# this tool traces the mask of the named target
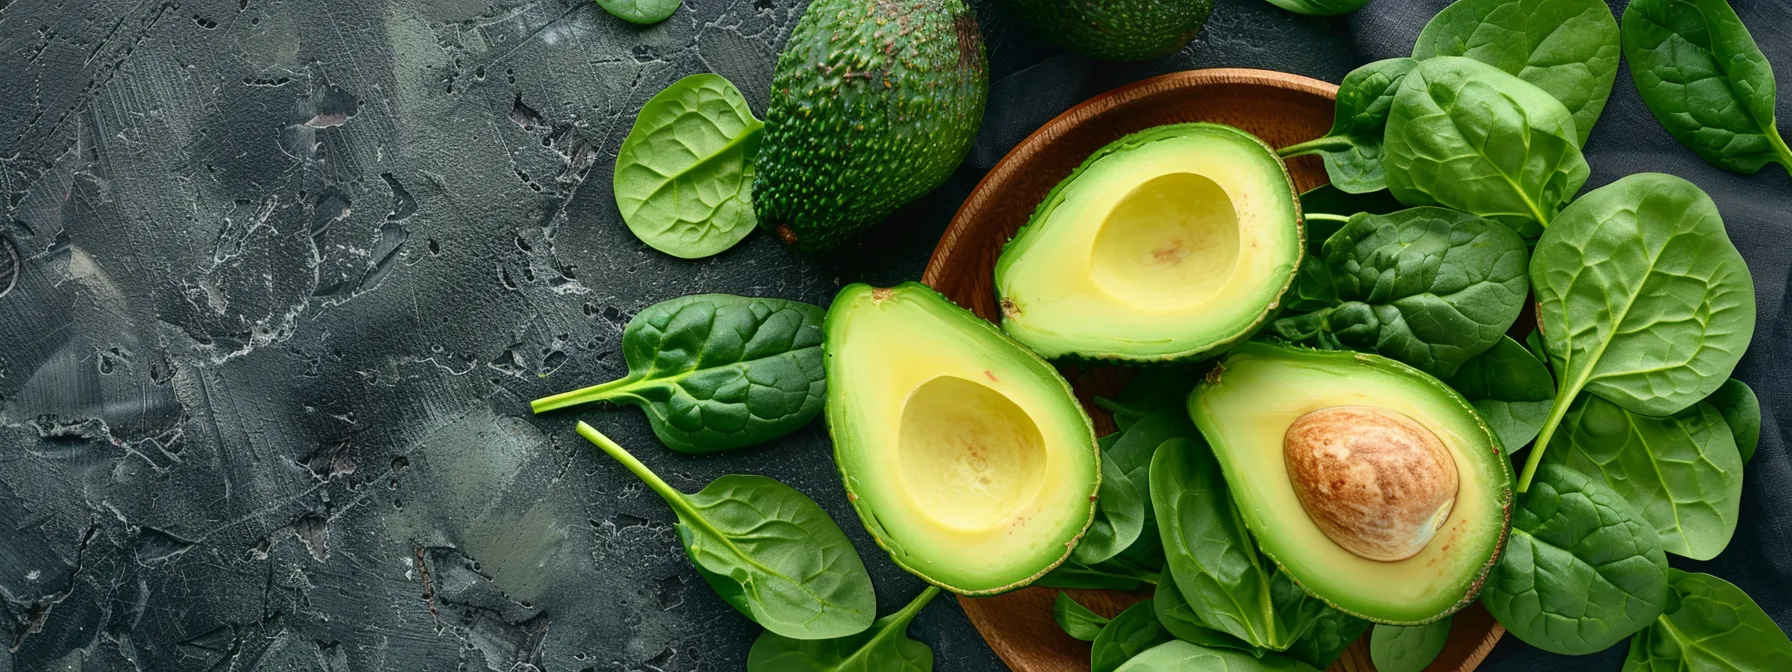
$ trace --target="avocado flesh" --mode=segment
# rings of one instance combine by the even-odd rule
[[[986,322],[918,283],[908,283],[888,290],[853,284],[839,293],[826,318],[827,419],[837,462],[852,504],[871,535],[905,569],[942,588],[968,595],[993,594],[1025,586],[1064,561],[1091,521],[1099,477],[1099,459],[1092,424],[1066,382],[1054,368]]]
[[[1264,143],[1239,130],[1215,124],[1180,124],[1154,128],[1122,139],[1101,149],[1053,190],[1003,253],[996,266],[996,284],[1003,306],[1003,329],[1044,356],[1149,362],[1195,358],[1217,352],[1255,332],[1280,303],[1304,254],[1297,197],[1284,165]]]
[[[1189,398],[1190,415],[1212,445],[1244,519],[1263,550],[1308,591],[1344,612],[1376,622],[1405,625],[1431,622],[1475,600],[1505,541],[1513,495],[1511,468],[1497,439],[1464,399],[1437,380],[1406,365],[1376,355],[1292,348],[1253,342],[1232,350]],[[1422,425],[1446,447],[1455,465],[1457,486],[1454,504],[1434,535],[1415,555],[1396,561],[1369,560],[1354,554],[1329,537],[1309,515],[1290,481],[1284,455],[1285,432],[1299,418],[1315,411],[1336,407],[1366,407],[1389,410]]]

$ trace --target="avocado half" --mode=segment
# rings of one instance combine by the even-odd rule
[[[1127,136],[1099,150],[1053,190],[1002,253],[994,272],[1006,331],[1044,356],[1143,362],[1191,359],[1213,354],[1252,335],[1277,309],[1305,253],[1298,197],[1285,165],[1268,146],[1246,132],[1219,124],[1195,123],[1161,126]]]
[[[1512,472],[1498,439],[1465,399],[1435,378],[1404,364],[1377,355],[1287,347],[1253,341],[1231,351],[1189,396],[1189,413],[1214,450],[1242,516],[1264,552],[1310,593],[1344,612],[1376,622],[1401,625],[1425,624],[1461,609],[1476,599],[1505,542],[1513,499]]]
[[[1099,480],[1099,456],[1092,423],[1059,371],[993,326],[919,283],[907,283],[891,289],[852,284],[838,294],[825,320],[826,416],[848,497],[870,535],[904,569],[943,589],[966,595],[989,595],[1024,587],[1065,561],[1091,522]]]

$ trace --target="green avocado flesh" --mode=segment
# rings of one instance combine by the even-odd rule
[[[1099,2],[1084,0],[1010,0],[1006,4],[1043,38],[1078,53],[1104,60],[1129,61],[1151,58],[1177,50],[1190,41],[1204,27],[1213,5],[1212,0],[1103,0]]]
[[[1305,589],[1340,610],[1376,622],[1404,625],[1430,622],[1461,609],[1476,598],[1506,539],[1513,495],[1511,467],[1493,433],[1460,395],[1418,369],[1375,355],[1293,348],[1255,342],[1239,346],[1227,355],[1189,397],[1190,415],[1215,451],[1240,512],[1263,550]],[[1430,483],[1453,481],[1444,510],[1425,503],[1423,525],[1375,527],[1401,541],[1409,557],[1375,560],[1349,549],[1317,521],[1327,520],[1307,505],[1314,489],[1301,490],[1297,460],[1309,456],[1339,467],[1307,482],[1346,505],[1344,521],[1388,521],[1423,499]],[[1426,469],[1413,467],[1411,445],[1383,440],[1403,430],[1388,427],[1406,427],[1426,445],[1439,446],[1436,478],[1426,479]],[[1340,411],[1352,413],[1328,433],[1302,434],[1290,428],[1309,427],[1312,418],[1336,417]],[[1401,419],[1375,426],[1361,421],[1363,414]],[[1406,461],[1376,461],[1391,454]],[[1303,443],[1297,437],[1324,437]],[[1351,499],[1366,491],[1374,496]]]
[[[989,324],[919,283],[906,283],[890,290],[851,284],[837,296],[826,317],[827,423],[835,445],[835,457],[851,502],[871,535],[901,567],[942,588],[967,595],[993,594],[1023,587],[1064,561],[1091,521],[1099,479],[1099,455],[1091,422],[1058,370]]]
[[[1002,301],[1003,329],[1047,358],[1067,356],[1141,362],[1186,359],[1213,354],[1253,334],[1274,311],[1293,278],[1304,251],[1298,201],[1285,166],[1267,146],[1253,136],[1227,126],[1199,123],[1162,126],[1128,136],[1101,149],[1054,189],[1003,252],[996,266],[996,287]]]

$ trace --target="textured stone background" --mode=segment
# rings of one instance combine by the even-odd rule
[[[1335,81],[1360,62],[1402,53],[1441,0],[1381,0],[1348,20],[1295,17],[1258,0],[1221,0],[1205,33],[1179,54],[1136,65],[1097,65],[1040,45],[987,1],[978,7],[996,77],[984,137],[953,181],[850,249],[820,260],[795,256],[761,233],[718,258],[687,263],[652,252],[626,233],[608,189],[614,154],[642,101],[685,74],[709,70],[730,77],[762,111],[776,51],[801,8],[795,0],[691,0],[667,23],[641,29],[610,18],[588,0],[395,0],[381,3],[248,0],[0,0],[0,496],[0,670],[737,670],[757,629],[721,604],[682,558],[663,502],[571,433],[571,415],[531,418],[528,399],[622,375],[617,337],[634,311],[673,295],[720,290],[824,302],[844,282],[914,279],[950,214],[979,175],[1030,130],[1085,96],[1154,73],[1216,65],[1282,69]],[[1792,184],[1775,166],[1749,179],[1705,168],[1652,123],[1625,76],[1591,145],[1596,185],[1636,169],[1672,169],[1713,191],[1759,278],[1763,327],[1742,372],[1769,404],[1768,437],[1751,467],[1742,532],[1713,570],[1747,588],[1789,626],[1789,460],[1771,414],[1786,385],[1763,374],[1788,336],[1781,322]],[[686,491],[729,471],[772,474],[817,497],[849,531],[871,565],[886,612],[922,587],[872,548],[846,508],[820,423],[772,445],[696,459],[659,449],[637,410],[580,411]],[[913,626],[948,671],[1000,668],[952,600],[940,599]],[[1771,55],[1792,70],[1792,10],[1773,0],[1735,1]],[[1623,647],[1594,663],[1543,656],[1508,638],[1486,669],[1615,668]]]

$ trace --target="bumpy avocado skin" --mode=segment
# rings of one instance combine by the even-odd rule
[[[962,0],[815,0],[799,20],[778,60],[761,148],[755,160],[754,205],[760,224],[802,251],[817,252],[831,249],[942,183],[963,159],[982,121],[988,89],[988,61],[975,17]]]
[[[1173,52],[1189,42],[1203,27],[1212,9],[1212,0],[1007,0],[1006,5],[1031,26],[1038,35],[1067,49],[1098,59],[1114,61],[1131,61],[1147,59]]]

